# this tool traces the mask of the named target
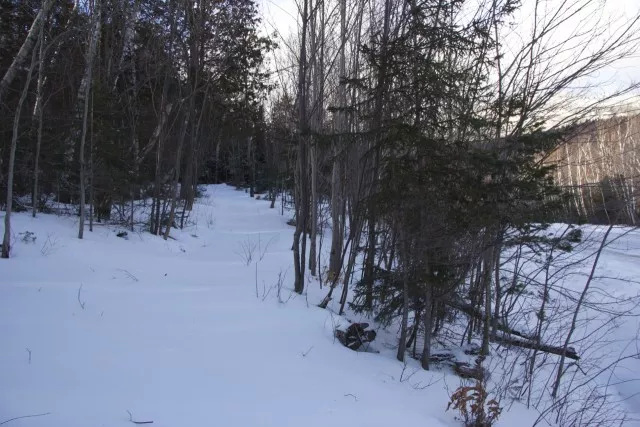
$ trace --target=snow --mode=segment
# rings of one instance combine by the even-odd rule
[[[34,220],[27,212],[13,215],[13,257],[0,263],[0,422],[25,415],[48,414],[9,421],[11,427],[131,426],[128,410],[135,421],[153,421],[153,427],[198,426],[366,426],[419,425],[436,427],[461,425],[454,413],[445,411],[450,395],[462,381],[446,371],[423,372],[416,361],[398,362],[383,340],[374,345],[376,352],[353,352],[336,342],[332,329],[349,321],[316,306],[325,294],[316,281],[308,281],[308,293],[300,296],[292,292],[293,273],[291,248],[293,229],[278,208],[269,210],[269,201],[251,199],[243,192],[223,185],[207,187],[204,197],[197,202],[187,228],[172,231],[172,240],[130,231],[126,239],[115,236],[122,228],[98,225],[78,241],[76,218],[40,215]],[[539,415],[516,402],[504,412],[497,426],[532,425]],[[637,253],[630,258],[626,251],[603,260],[609,268],[638,272]],[[639,386],[627,381],[619,389],[628,398]],[[640,367],[635,359],[626,365],[629,380]],[[248,263],[242,249],[255,246],[252,258]],[[35,242],[22,238],[27,231],[34,233]],[[279,275],[284,278],[280,290],[277,285]],[[636,399],[632,405],[640,413]]]

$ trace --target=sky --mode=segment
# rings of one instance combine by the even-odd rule
[[[270,34],[275,30],[276,30],[283,35],[288,35],[295,31],[296,25],[296,21],[297,9],[295,0],[258,0],[263,18],[263,23]]]
[[[295,33],[297,26],[296,19],[298,12],[295,0],[258,0],[260,4],[265,30],[270,33],[276,32],[283,38]],[[589,83],[594,83],[603,90],[607,90],[634,82],[640,82],[640,53],[633,57],[622,60],[608,67],[589,77]],[[640,0],[594,0],[591,12],[596,12],[591,16],[596,16],[603,22],[615,22],[611,27],[611,31],[619,30],[622,22],[640,14]],[[532,11],[535,0],[523,0],[523,5],[521,11],[516,19],[521,23],[516,27],[522,29],[532,26]],[[555,7],[562,2],[569,4],[586,1],[584,0],[539,0],[543,6]],[[561,38],[575,29],[576,25],[572,24],[557,32],[557,37]],[[635,98],[640,98],[640,93],[636,92]],[[475,0],[469,0],[470,4]]]

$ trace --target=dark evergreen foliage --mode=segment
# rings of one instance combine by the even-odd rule
[[[89,166],[88,188],[97,218],[108,219],[115,205],[125,205],[143,195],[154,195],[159,205],[171,198],[170,183],[176,168],[176,157],[180,149],[178,179],[182,186],[180,197],[187,204],[192,203],[197,182],[235,182],[247,186],[257,179],[262,189],[271,189],[274,183],[263,177],[272,165],[267,157],[266,131],[262,102],[271,87],[265,66],[266,56],[274,46],[273,41],[258,34],[260,22],[256,4],[250,0],[200,1],[168,1],[94,0],[101,2],[101,31],[92,76],[86,162]],[[44,198],[54,195],[56,200],[77,203],[79,190],[79,141],[68,141],[77,125],[73,119],[90,31],[93,3],[74,9],[74,1],[57,1],[44,25],[43,92],[44,118],[41,151],[39,156],[40,192]],[[10,66],[41,3],[4,0],[0,4],[0,75]],[[24,111],[21,117],[15,172],[15,194],[21,196],[32,193],[37,118]],[[13,83],[0,108],[6,117],[12,117],[25,77],[20,75]],[[13,120],[3,120],[0,124],[0,136],[4,144],[0,153],[0,164],[6,164]],[[34,77],[27,104],[33,109],[36,94]],[[255,151],[253,163],[247,159],[247,142],[250,138]],[[1,182],[7,172],[2,166]]]

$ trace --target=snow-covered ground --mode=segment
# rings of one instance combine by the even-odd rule
[[[128,426],[132,421],[152,421],[156,427],[253,426],[391,426],[396,425],[459,426],[452,412],[445,411],[450,395],[460,384],[460,379],[448,373],[422,371],[414,360],[405,365],[393,359],[393,350],[376,343],[379,353],[352,352],[333,339],[333,328],[348,321],[316,306],[327,291],[311,281],[306,296],[292,293],[292,229],[277,209],[269,209],[268,201],[251,199],[243,192],[223,185],[207,187],[204,197],[197,202],[187,228],[172,231],[172,240],[130,231],[126,239],[115,236],[121,229],[96,225],[94,233],[86,232],[84,240],[78,240],[76,218],[40,215],[34,220],[26,213],[13,216],[15,239],[12,259],[0,261],[0,423],[16,417],[39,415],[10,421],[6,425],[59,427]],[[502,415],[499,426],[531,426],[539,414],[517,403]],[[625,252],[604,261],[613,269],[640,271],[638,258]],[[624,397],[631,397],[638,384],[625,381]],[[246,257],[246,248],[254,248],[251,260]]]

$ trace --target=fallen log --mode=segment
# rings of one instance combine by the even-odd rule
[[[563,355],[574,360],[580,360],[580,358],[572,347],[568,347],[565,354],[563,348],[542,343],[536,343],[534,338],[507,326],[500,322],[495,322],[496,329],[506,334],[516,336],[523,339],[517,339],[512,337],[500,336],[491,336],[490,339],[495,342],[506,345],[510,345],[523,348],[532,349],[561,356]],[[485,317],[483,312],[461,301],[457,301],[452,299],[445,299],[443,303],[468,315],[482,321]]]
[[[466,362],[455,362],[454,367],[454,371],[459,377],[467,379],[472,379],[481,380],[485,375],[484,369],[479,365],[473,366]]]
[[[482,311],[478,310],[470,305],[463,302],[450,299],[445,299],[443,303],[468,315],[482,321],[486,317]],[[534,340],[534,338],[507,326],[500,322],[496,322],[496,329],[508,334],[518,336],[527,340]]]
[[[491,340],[500,344],[510,345],[523,348],[536,350],[548,353],[566,357],[575,360],[580,360],[580,358],[573,347],[568,347],[565,353],[563,347],[553,346],[540,343],[531,342],[503,336],[495,336],[490,338]]]
[[[455,358],[456,358],[454,354],[444,351],[446,352],[440,352],[433,354],[430,355],[429,360],[431,362],[440,363],[444,362],[451,363],[455,363]]]

